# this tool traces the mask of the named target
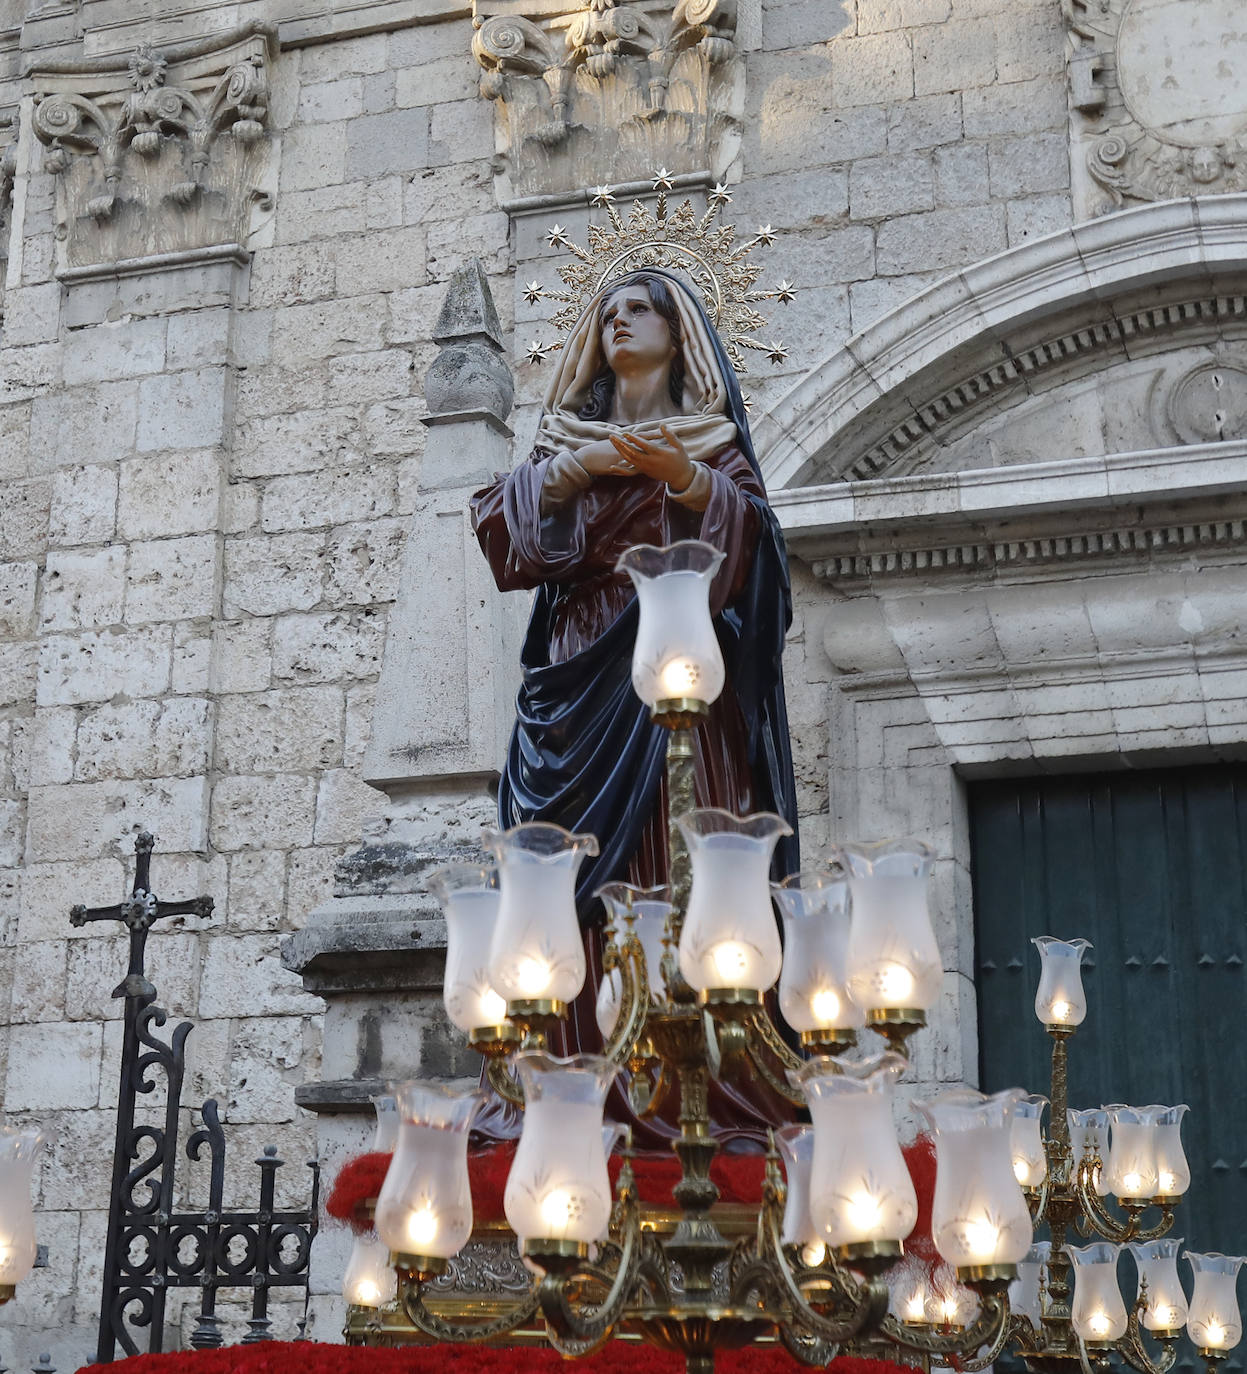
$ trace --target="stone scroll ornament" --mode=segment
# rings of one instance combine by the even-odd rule
[[[736,0],[567,0],[567,4],[515,4],[513,0],[474,0],[472,52],[483,69],[480,92],[498,105],[512,190],[519,195],[575,190],[603,166],[610,166],[617,182],[641,177],[660,162],[681,174],[710,169],[724,162],[725,136],[738,136],[739,121],[731,109],[732,95],[724,74],[736,52]]]
[[[1071,45],[1069,62],[1072,106],[1086,118],[1075,144],[1084,148],[1086,172],[1103,196],[1088,208],[1099,214],[1136,202],[1247,190],[1247,27],[1241,0],[1061,0]]]
[[[551,246],[567,249],[573,258],[558,268],[564,290],[549,290],[535,279],[523,291],[529,304],[550,300],[559,304],[550,321],[560,331],[572,330],[589,302],[612,280],[645,267],[677,271],[694,286],[737,374],[746,372],[745,349],[763,353],[777,367],[788,358],[788,350],[780,340],[764,342],[756,336],[766,322],[755,306],[770,299],[785,304],[795,299],[795,286],[785,279],[772,290],[756,289],[762,267],[749,256],[758,245],[769,246],[775,239],[770,224],[762,226],[754,236],[738,244],[734,226],[719,223],[720,211],[732,201],[726,186],[717,183],[708,196],[707,208],[699,215],[688,198],[672,210],[667,199],[673,183],[667,169],[660,169],[651,179],[657,195],[653,210],[637,199],[626,217],[614,204],[615,196],[609,186],[598,186],[589,193],[590,205],[605,210],[609,222],[589,224],[586,247],[573,242],[559,223],[552,225],[546,237]],[[527,346],[526,361],[537,364],[562,347],[562,341],[545,344],[535,340]]]
[[[276,32],[260,24],[159,51],[145,44],[130,54],[43,65],[30,74],[36,92],[31,125],[45,147],[44,168],[57,176],[63,237],[69,240],[71,262],[98,261],[244,239],[252,203],[263,195],[256,189],[258,163],[252,150],[265,142],[270,101],[269,68],[276,50]]]

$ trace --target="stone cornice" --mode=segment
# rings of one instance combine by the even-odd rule
[[[1239,288],[1247,290],[1247,194],[1176,201],[1125,211],[1048,236],[971,266],[924,291],[857,334],[780,398],[752,429],[771,491],[841,478],[905,473],[921,462],[937,462],[942,437],[972,429],[976,419],[1028,394],[1040,375],[1094,370],[1187,332],[1247,324],[1247,307]]]
[[[1241,476],[1247,467],[1247,440],[947,474],[841,483],[777,493],[771,498],[790,546],[821,577],[834,580],[1002,570],[1072,562],[1148,558],[1199,551],[1227,551],[1246,546],[1247,497]]]

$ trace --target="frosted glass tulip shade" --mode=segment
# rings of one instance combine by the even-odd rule
[[[1135,1200],[1150,1199],[1157,1195],[1159,1176],[1156,1148],[1157,1116],[1166,1109],[1159,1107],[1134,1108],[1126,1106],[1114,1106],[1107,1109],[1111,1124],[1109,1153],[1104,1172],[1109,1191],[1120,1200]]]
[[[35,1262],[37,1247],[31,1192],[33,1168],[40,1148],[48,1138],[36,1127],[0,1127],[0,1295],[6,1290],[9,1298],[13,1288],[28,1276]]]
[[[1031,940],[1040,952],[1041,972],[1035,1000],[1035,1015],[1045,1027],[1074,1029],[1086,1018],[1087,1004],[1082,984],[1082,958],[1092,946],[1087,940],[1062,941],[1048,935]]]
[[[484,1098],[479,1089],[461,1090],[434,1083],[413,1081],[394,1085],[400,1118],[397,1145],[377,1200],[375,1222],[378,1236],[395,1254],[414,1261],[412,1268],[436,1269],[458,1252],[472,1232],[472,1207],[467,1160],[467,1148],[471,1123]]]
[[[1009,1090],[990,1096],[959,1090],[938,1096],[918,1107],[932,1127],[937,1159],[932,1218],[933,1240],[942,1258],[957,1269],[959,1279],[1014,1277],[1016,1263],[1025,1257],[1033,1242],[1033,1227],[1025,1196],[1015,1173],[1011,1135],[1014,1107],[1023,1095],[1019,1090]]]
[[[814,1154],[814,1132],[811,1126],[789,1125],[776,1130],[775,1137],[783,1160],[787,1191],[781,1236],[782,1244],[801,1247],[803,1261],[810,1264],[822,1262],[824,1246],[823,1238],[812,1222],[809,1203],[810,1180]]]
[[[376,1121],[371,1149],[378,1153],[392,1153],[397,1145],[399,1117],[396,1098],[392,1094],[376,1095],[371,1098],[376,1115]]]
[[[598,854],[597,840],[591,835],[575,835],[559,826],[543,822],[526,822],[505,832],[486,831],[482,842],[497,858],[501,896],[488,958],[489,983],[508,1004],[554,1003],[559,1011],[579,994],[586,974],[585,953],[575,905],[575,878],[584,857]]]
[[[443,990],[444,1006],[453,1025],[472,1038],[497,1038],[472,1035],[477,1031],[500,1028],[506,1020],[506,1001],[494,988],[489,975],[489,956],[501,901],[497,869],[492,865],[456,864],[437,869],[426,880],[426,886],[441,904],[447,924],[447,946]]]
[[[1016,1313],[1028,1319],[1037,1330],[1040,1326],[1042,1317],[1041,1290],[1044,1269],[1050,1256],[1051,1244],[1047,1241],[1040,1241],[1031,1246],[1026,1255],[1017,1263],[1017,1277],[1009,1288],[1010,1305]]]
[[[812,1059],[794,1076],[806,1095],[814,1128],[814,1153],[811,1171],[810,1220],[821,1239],[844,1260],[871,1254],[902,1253],[901,1243],[912,1230],[918,1215],[916,1192],[899,1147],[892,1112],[892,1087],[906,1064],[900,1056],[889,1054],[843,1067],[823,1056]]]
[[[1011,1146],[1015,1178],[1025,1188],[1038,1188],[1046,1176],[1047,1164],[1042,1135],[1042,1114],[1048,1103],[1046,1098],[1038,1095],[1030,1095],[1019,1100],[1014,1107],[1011,1135]]]
[[[1076,1334],[1089,1344],[1117,1341],[1126,1331],[1128,1318],[1117,1280],[1117,1263],[1120,1250],[1116,1244],[1101,1242],[1083,1247],[1066,1246],[1065,1250],[1073,1265],[1074,1279],[1074,1298],[1072,1308],[1072,1323]]]
[[[770,887],[784,924],[784,954],[779,986],[780,1009],[789,1026],[801,1033],[803,1044],[851,1043],[864,1020],[848,988],[848,946],[850,930],[847,880],[833,873],[808,871],[793,875]]]
[[[522,1253],[540,1259],[542,1254],[586,1253],[588,1245],[606,1237],[612,1203],[603,1128],[603,1107],[617,1067],[602,1056],[584,1055],[560,1058],[538,1051],[524,1051],[513,1058],[525,1095],[525,1109],[520,1140],[503,1195],[507,1222],[519,1238]]]
[[[868,1022],[904,1017],[923,1024],[926,1012],[939,996],[942,980],[942,962],[931,924],[927,896],[928,879],[933,863],[933,850],[915,839],[844,846],[838,853],[848,876],[851,901],[851,918],[848,957],[849,988],[854,1001],[865,1013]]]
[[[664,548],[642,545],[630,548],[618,559],[617,570],[628,573],[635,585],[639,606],[638,626],[632,661],[632,682],[634,690],[656,717],[690,708],[700,711],[720,697],[725,681],[725,669],[710,610],[710,586],[724,555],[708,543],[688,539]]]
[[[1176,1106],[1155,1108],[1155,1143],[1157,1174],[1157,1197],[1164,1201],[1174,1201],[1183,1195],[1190,1186],[1191,1174],[1181,1140],[1181,1123],[1189,1108],[1185,1103]]]
[[[342,1293],[347,1302],[360,1307],[378,1308],[394,1301],[397,1295],[397,1274],[392,1264],[389,1246],[371,1234],[356,1236],[344,1275]]]
[[[1242,1338],[1242,1322],[1236,1294],[1237,1276],[1245,1258],[1215,1253],[1199,1253],[1187,1251],[1185,1256],[1192,1268],[1194,1281],[1186,1327],[1188,1338],[1202,1351],[1224,1352],[1237,1346]]]
[[[672,908],[666,885],[645,888],[622,882],[604,885],[596,894],[602,901],[621,940],[627,930],[627,919],[631,916],[633,929],[643,949],[650,998],[655,1004],[666,1001],[666,992],[662,974],[663,938]],[[618,969],[609,971],[600,984],[596,1008],[596,1020],[604,1037],[610,1037],[619,1016],[622,992],[621,978]]]
[[[1104,1165],[1109,1155],[1109,1123],[1108,1112],[1103,1109],[1074,1110],[1067,1109],[1067,1119],[1074,1167],[1080,1167],[1086,1159],[1097,1159],[1101,1162],[1094,1169],[1091,1181],[1095,1191],[1101,1197],[1107,1195],[1109,1190],[1104,1173]]]
[[[1182,1243],[1180,1238],[1157,1240],[1147,1243],[1131,1242],[1127,1247],[1135,1258],[1139,1282],[1138,1296],[1145,1304],[1141,1323],[1147,1330],[1176,1334],[1185,1325],[1188,1315],[1188,1305],[1177,1271],[1177,1259]]]
[[[769,871],[773,851],[780,837],[793,833],[786,821],[772,813],[758,813],[741,818],[721,809],[701,809],[680,817],[676,820],[690,853],[692,876],[688,909],[679,944],[679,964],[682,974],[706,1005],[757,1005],[763,993],[775,983],[781,972],[782,949],[770,892]]]

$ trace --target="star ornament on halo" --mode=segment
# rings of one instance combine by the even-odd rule
[[[792,281],[784,280],[773,290],[758,289],[761,266],[750,256],[757,247],[773,245],[776,236],[770,224],[763,225],[753,238],[738,241],[735,228],[719,219],[723,208],[732,202],[727,185],[718,181],[706,194],[706,208],[699,213],[688,198],[675,205],[668,200],[676,175],[663,166],[650,178],[656,197],[650,205],[637,198],[626,215],[617,207],[611,187],[602,184],[587,191],[586,198],[593,207],[606,211],[604,220],[590,221],[585,245],[573,241],[562,224],[553,224],[545,236],[549,245],[567,249],[570,258],[556,269],[564,289],[552,290],[533,280],[521,290],[529,305],[545,299],[559,302],[550,322],[563,332],[572,329],[595,296],[613,280],[640,269],[657,268],[676,272],[699,297],[737,373],[746,373],[745,349],[764,355],[776,366],[788,360],[788,350],[780,342],[765,343],[759,335],[767,324],[757,305],[768,300],[790,303],[796,294]],[[527,361],[537,365],[562,344],[544,345],[535,340],[527,347]]]

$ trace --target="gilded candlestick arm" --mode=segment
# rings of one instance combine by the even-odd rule
[[[394,1152],[376,1207],[377,1238],[358,1240],[346,1277],[351,1341],[542,1339],[575,1356],[621,1334],[684,1353],[690,1370],[710,1371],[715,1351],[774,1339],[811,1366],[844,1351],[981,1370],[1010,1347],[1035,1371],[1103,1370],[1115,1358],[1144,1374],[1165,1374],[1183,1328],[1211,1369],[1242,1337],[1233,1281],[1243,1259],[1186,1251],[1195,1286],[1188,1299],[1175,1268],[1181,1242],[1165,1238],[1190,1177],[1179,1136],[1184,1107],[1069,1109],[1067,1087],[1069,1042],[1087,1010],[1079,972],[1086,941],[1036,940],[1042,964],[1035,1009],[1053,1044],[1049,1097],[950,1091],[920,1104],[937,1151],[932,1233],[941,1263],[933,1273],[903,1252],[918,1217],[918,1197],[897,1136],[892,1107],[908,1044],[941,991],[942,963],[926,900],[933,850],[916,840],[840,846],[831,865],[769,882],[770,859],[787,825],[779,816],[692,807],[693,720],[713,702],[725,679],[707,602],[718,553],[690,544],[632,550],[620,562],[639,592],[632,685],[668,734],[672,884],[647,890],[616,881],[600,890],[607,917],[597,1018],[605,1052],[556,1058],[547,1046],[587,977],[575,896],[577,871],[598,840],[537,821],[485,836],[492,863],[443,869],[431,879],[449,925],[444,998],[449,1019],[488,1057],[487,1085],[523,1107],[522,1131],[505,1189],[506,1229],[487,1224],[475,1234],[516,1243],[528,1273],[506,1293],[445,1274],[474,1231],[467,1165],[468,1133],[487,1090],[404,1083],[380,1107],[377,1146]],[[758,1205],[723,1204],[709,1170],[718,1149],[709,1109],[709,1084],[750,1072],[809,1111],[811,1125],[776,1123]],[[603,1117],[609,1087],[624,1073],[643,1108],[658,1094],[679,1099],[674,1206],[640,1202],[622,1129]],[[1141,1280],[1129,1311],[1116,1280],[1121,1248],[1132,1250]],[[764,997],[773,987],[799,1053],[772,1020]],[[854,1044],[866,1028],[882,1038],[883,1052],[860,1058]],[[613,1198],[606,1169],[612,1152],[624,1158]]]

